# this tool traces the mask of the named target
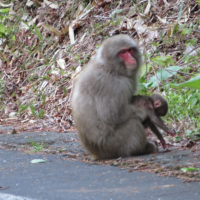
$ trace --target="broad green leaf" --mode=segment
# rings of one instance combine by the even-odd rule
[[[143,77],[149,72],[151,71],[152,67],[153,66],[149,64],[145,65],[147,64],[143,64],[140,71],[140,76]]]
[[[36,163],[40,163],[47,162],[45,160],[41,159],[34,159],[30,162],[34,164]]]
[[[159,60],[155,60],[156,63],[161,66],[165,66],[166,65],[164,61],[163,63],[163,61],[158,59]]]
[[[164,66],[170,65],[174,65],[174,62],[172,58],[170,57],[172,56],[164,56],[160,57],[161,56],[154,58],[153,61],[159,65]]]
[[[182,13],[183,7],[183,2],[182,2],[178,16],[177,21],[177,23],[180,19]]]
[[[185,82],[178,84],[171,84],[173,83],[169,84],[171,87],[177,88],[175,87],[181,87],[179,88],[183,87],[187,87],[191,89],[200,89],[200,74],[197,75],[189,80]]]
[[[200,168],[197,168],[192,167],[188,168],[182,168],[180,169],[184,172],[191,171],[200,171]]]
[[[152,60],[157,61],[155,60],[160,60],[164,62],[166,62],[170,59],[172,58],[169,56],[161,56],[163,57],[158,56],[160,57],[156,57]]]
[[[196,105],[197,101],[198,103],[198,98],[193,97],[193,99],[192,97],[190,101],[192,105]]]
[[[164,69],[159,69],[157,73],[157,77],[161,80],[166,80],[171,77],[175,75],[176,75],[178,70],[182,68],[178,66],[172,66]]]
[[[0,33],[5,33],[5,26],[2,24],[0,24]]]
[[[4,9],[0,9],[0,13],[4,13],[9,12],[10,8],[6,8]]]
[[[193,30],[194,29],[186,29],[182,31],[182,34],[185,35],[190,35]]]
[[[178,70],[182,68],[178,66],[173,66],[163,69],[159,69],[157,73],[156,72],[156,76],[152,76],[148,82],[147,83],[143,83],[143,84],[145,87],[149,87],[154,88],[152,87],[157,87],[159,82],[166,80],[171,77],[175,75],[176,75]],[[156,77],[157,75],[157,79]]]
[[[177,23],[174,27],[173,32],[173,36],[177,34],[175,33],[177,33],[179,29],[179,25]]]
[[[150,88],[158,86],[158,84],[157,80],[155,76],[154,76],[152,77],[151,77],[149,81],[147,83],[143,83],[144,86],[147,87],[152,87]]]

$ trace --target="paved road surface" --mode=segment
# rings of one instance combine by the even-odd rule
[[[76,161],[62,160],[59,155],[30,155],[21,153],[17,151],[6,150],[0,149],[0,185],[2,188],[0,191],[0,200],[81,200],[137,200],[200,200],[200,183],[196,182],[188,183],[183,183],[183,181],[176,178],[171,178],[161,177],[154,174],[139,172],[129,172],[116,167],[97,165],[92,165],[88,163],[80,162]],[[37,158],[46,159],[45,163],[34,164],[30,163],[31,160]]]

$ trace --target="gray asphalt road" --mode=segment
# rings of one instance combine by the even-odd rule
[[[42,155],[33,155],[23,154],[17,151],[6,150],[0,149],[0,186],[2,187],[0,190],[0,200],[28,200],[32,199],[37,200],[114,200],[131,200],[135,199],[140,200],[189,200],[200,200],[200,183],[196,182],[188,183],[183,183],[183,181],[176,178],[171,178],[161,177],[154,174],[139,172],[129,172],[126,170],[122,170],[117,167],[98,165],[92,165],[88,163],[74,161],[62,160],[59,155],[50,155],[46,156]],[[30,161],[37,158],[45,159],[46,163],[32,164]]]

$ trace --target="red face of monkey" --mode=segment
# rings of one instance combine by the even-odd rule
[[[137,65],[136,59],[134,57],[134,49],[132,48],[124,48],[126,49],[122,49],[119,53],[118,55],[122,58],[124,59],[126,67],[129,69],[134,69]]]

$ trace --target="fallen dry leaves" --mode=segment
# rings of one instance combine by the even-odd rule
[[[59,132],[64,131],[69,131],[73,129],[73,120],[71,114],[70,100],[72,92],[74,78],[76,75],[94,54],[97,47],[106,36],[110,36],[114,34],[123,33],[131,35],[138,43],[142,51],[149,55],[154,53],[156,47],[151,42],[159,44],[157,48],[161,55],[168,55],[172,56],[179,66],[187,66],[180,58],[179,55],[185,53],[197,54],[193,47],[186,47],[183,42],[196,37],[198,45],[200,41],[199,32],[195,31],[191,34],[182,38],[173,36],[174,27],[190,24],[196,24],[196,20],[200,18],[200,11],[197,1],[162,0],[154,1],[138,1],[137,5],[130,1],[94,0],[86,5],[82,2],[60,0],[55,2],[45,0],[43,1],[16,1],[8,5],[10,8],[10,25],[16,24],[17,29],[14,33],[15,39],[10,44],[8,40],[4,40],[0,45],[2,53],[0,55],[0,76],[3,81],[0,86],[1,104],[0,114],[1,116],[1,124],[6,125],[14,124],[17,132],[26,131],[55,130]],[[189,148],[195,146],[191,143],[185,144]],[[44,112],[40,120],[39,114],[42,109]],[[173,39],[175,43],[166,42]],[[198,67],[198,65],[191,70],[195,71]],[[165,44],[161,43],[164,39]],[[22,8],[24,12],[20,12]]]

